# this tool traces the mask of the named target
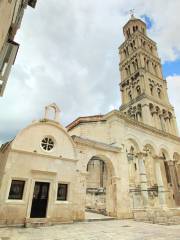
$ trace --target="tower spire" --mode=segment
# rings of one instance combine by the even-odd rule
[[[156,128],[174,135],[178,135],[174,110],[169,101],[167,90],[167,84],[165,79],[163,79],[161,62],[158,55],[157,50],[156,43],[148,37],[146,32],[147,26],[142,20],[134,17],[134,9],[130,10],[131,18],[125,25],[123,28],[125,38],[125,42],[119,47],[120,59],[120,63],[121,81],[120,86],[122,94],[122,104],[119,110],[135,120],[140,121]]]

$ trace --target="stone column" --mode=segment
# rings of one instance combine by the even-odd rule
[[[176,118],[177,117],[173,116],[172,121],[173,128],[175,136],[176,135],[178,135],[178,130]]]
[[[147,104],[143,104],[142,107],[142,116],[143,122],[151,126],[153,125],[152,123],[152,119],[151,121],[152,117],[150,112],[149,105]]]
[[[159,115],[160,119],[161,127],[160,125],[161,129],[161,130],[166,131],[164,117],[163,119],[163,114],[161,114]]]
[[[162,78],[162,72],[161,65],[159,63],[157,66],[157,73],[159,78]]]
[[[161,172],[161,168],[159,159],[156,159],[155,168],[156,176],[158,187],[158,193],[159,203],[161,207],[165,207],[166,205],[165,191],[163,181]]]
[[[154,126],[159,129],[160,128],[159,124],[160,126],[159,121],[160,123],[158,112],[155,112],[153,116],[154,116]]]
[[[175,166],[175,162],[173,160],[169,160],[171,161],[168,161],[168,164],[170,173],[172,186],[174,195],[174,199],[177,206],[180,206],[180,194],[178,184],[177,174]]]
[[[139,153],[138,156],[139,170],[140,178],[141,194],[143,202],[143,206],[146,207],[147,207],[148,203],[148,197],[147,184],[147,180],[146,171],[143,158],[144,154],[143,153]]]

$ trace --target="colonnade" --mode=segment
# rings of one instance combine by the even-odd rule
[[[151,157],[154,162],[154,176],[149,177],[155,177],[154,182],[154,186],[150,186],[148,180],[149,174],[151,174],[145,163],[146,163],[148,156],[147,152],[141,152],[139,153],[130,153],[133,158],[129,158],[130,180],[130,190],[132,193],[132,197],[136,199],[136,203],[133,207],[137,208],[147,208],[151,203],[150,192],[154,193],[154,196],[158,197],[155,207],[161,207],[163,208],[168,206],[169,202],[167,194],[171,191],[173,192],[173,196],[171,196],[176,206],[180,206],[180,199],[179,182],[176,170],[176,165],[175,161],[168,161],[160,156],[155,155]],[[171,180],[171,184],[169,185],[166,180],[166,170],[164,167],[164,161],[168,162],[170,176]],[[137,203],[137,197],[138,193],[141,197],[138,204]],[[138,168],[134,169],[134,164],[138,164]],[[136,174],[132,171],[136,171]],[[137,173],[138,169],[138,175]]]

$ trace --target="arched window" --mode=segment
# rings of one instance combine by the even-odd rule
[[[150,89],[150,92],[153,97],[153,92],[154,88],[152,84],[149,85]]]
[[[128,47],[126,47],[126,52],[128,56],[129,54]]]
[[[136,67],[134,62],[132,62],[133,67],[134,71],[136,71]]]
[[[130,65],[128,65],[128,70],[130,76],[131,74]]]
[[[127,77],[129,75],[128,70],[129,69],[125,68],[126,74]]]
[[[133,32],[137,31],[136,30],[135,26],[133,26]]]
[[[172,183],[171,178],[169,167],[168,162],[167,163],[165,155],[166,154],[162,153],[162,156],[164,160],[164,165],[165,169],[166,177],[168,184],[171,184]]]
[[[149,60],[147,60],[146,65],[147,70],[149,70]]]
[[[157,65],[154,65],[154,71],[156,75],[157,73]]]
[[[129,99],[131,102],[132,98],[132,94],[131,91],[128,92]]]
[[[133,45],[134,44],[130,43],[131,48],[133,51]]]
[[[152,116],[153,116],[154,110],[154,106],[151,102],[149,105],[149,107],[150,111]]]
[[[135,147],[131,146],[129,152],[127,154],[128,161],[133,161],[134,157],[134,148]],[[127,151],[127,150],[126,149],[126,151]]]
[[[135,63],[136,63],[136,67],[138,70],[138,60],[136,58]]]
[[[137,95],[139,96],[141,93],[141,89],[139,85],[136,87]]]
[[[160,112],[160,108],[157,106],[154,108],[156,109],[156,113],[159,113]]]
[[[127,33],[127,37],[129,38],[130,36],[130,29],[128,29],[126,33]]]
[[[157,88],[157,93],[159,98],[161,98],[161,89],[159,88]]]
[[[171,125],[172,118],[173,116],[171,112],[168,112],[169,118],[169,122]]]

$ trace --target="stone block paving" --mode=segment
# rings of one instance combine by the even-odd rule
[[[170,226],[160,225],[138,222],[131,220],[108,220],[110,221],[85,222],[70,224],[66,224],[47,227],[35,228],[0,228],[0,240],[180,240],[180,225],[176,225]]]

